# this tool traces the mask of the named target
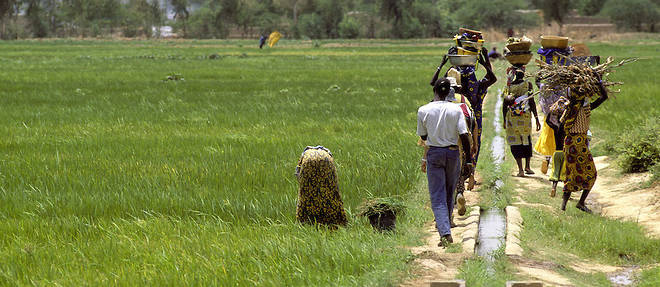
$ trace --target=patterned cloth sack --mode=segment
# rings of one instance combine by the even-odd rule
[[[348,222],[339,190],[338,186],[336,169],[333,157],[330,151],[322,146],[313,147],[307,146],[303,152],[296,168],[296,174],[299,184],[298,202],[296,212],[296,217],[298,221],[304,223],[332,225],[344,225]]]

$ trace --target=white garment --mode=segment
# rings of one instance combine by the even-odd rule
[[[418,114],[417,135],[422,136],[427,136],[427,144],[431,146],[441,147],[445,147],[453,145],[458,145],[458,139],[460,134],[467,134],[468,132],[464,115],[462,109],[456,104],[445,101],[434,101],[423,106],[418,109]]]

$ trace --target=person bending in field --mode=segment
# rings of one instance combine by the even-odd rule
[[[347,219],[340,193],[338,187],[336,169],[332,153],[327,149],[321,146],[314,147],[308,146],[303,152],[296,168],[296,174],[299,184],[298,202],[296,212],[297,220],[302,223],[323,224],[331,226],[344,225],[347,223]]]
[[[460,94],[465,96],[469,102],[473,110],[477,126],[476,144],[475,165],[478,161],[481,145],[482,123],[482,112],[483,102],[489,87],[497,81],[495,74],[493,73],[491,64],[488,56],[488,52],[486,48],[483,47],[478,57],[479,64],[485,68],[486,74],[483,79],[477,80],[475,71],[475,67],[470,66],[458,67],[452,67],[460,72],[460,81],[462,84]],[[435,83],[443,66],[446,62],[448,58],[444,57],[442,63],[437,69],[431,81],[431,86]],[[469,189],[472,189],[474,183],[474,179],[472,175],[469,181]],[[448,54],[456,54],[455,48],[450,48]]]
[[[533,114],[536,120],[536,131],[540,130],[540,124],[533,96],[532,97],[533,88],[532,84],[524,79],[524,73],[520,70],[515,73],[515,78],[506,89],[504,94],[506,95],[502,111],[507,138],[507,142],[516,161],[519,170],[517,176],[521,177],[527,174],[534,174],[530,166],[530,160],[532,155],[531,132],[531,114]],[[525,168],[523,171],[522,160],[525,159]]]
[[[469,137],[464,115],[459,106],[446,100],[450,90],[450,82],[445,77],[437,80],[433,88],[434,94],[434,101],[423,106],[418,109],[417,126],[417,134],[426,143],[421,163],[421,170],[427,174],[428,183],[431,205],[434,215],[437,229],[440,236],[440,242],[438,246],[447,246],[454,241],[451,235],[450,217],[453,206],[453,194],[460,172],[460,157],[458,147],[459,137],[462,144],[470,150]],[[472,162],[471,158],[467,158],[466,162],[471,168]]]
[[[551,108],[551,112],[562,116],[565,135],[563,150],[566,175],[566,179],[564,185],[561,209],[565,211],[566,205],[572,193],[582,190],[582,194],[576,206],[580,210],[591,214],[591,210],[586,205],[585,201],[597,178],[597,173],[594,161],[588,145],[588,132],[590,124],[590,118],[591,110],[595,109],[608,98],[607,89],[600,83],[599,92],[599,97],[593,102],[590,101],[590,97],[580,93],[574,89],[569,90],[568,95],[560,98]]]

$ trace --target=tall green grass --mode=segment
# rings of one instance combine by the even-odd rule
[[[71,285],[105,283],[121,285],[153,284],[238,285],[388,285],[406,276],[408,252],[398,247],[419,244],[419,228],[431,215],[421,211],[426,200],[418,193],[420,149],[415,146],[416,109],[432,97],[428,82],[444,48],[407,46],[314,48],[306,42],[284,42],[273,49],[258,50],[252,41],[82,41],[58,40],[3,42],[0,46],[0,122],[2,158],[0,166],[0,282],[7,284],[52,284]],[[325,145],[335,154],[342,196],[352,224],[335,232],[297,225],[295,218],[297,184],[293,172],[301,152],[306,145]],[[397,234],[378,234],[353,212],[366,196],[403,196],[410,210],[400,219]],[[162,81],[173,72],[181,74],[186,81]],[[217,60],[208,59],[211,54],[221,55]]]

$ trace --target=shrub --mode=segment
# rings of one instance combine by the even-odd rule
[[[640,31],[649,30],[650,32],[654,32],[656,23],[660,20],[660,14],[658,5],[650,0],[629,0],[625,1],[615,0],[608,0],[603,7],[603,12],[614,22],[621,27],[632,29],[636,31]]]
[[[350,17],[345,17],[339,24],[339,33],[340,37],[345,38],[354,39],[352,38],[357,38],[359,35],[360,26],[359,24],[354,18]]]
[[[644,124],[636,128],[628,129],[632,132],[622,134],[614,144],[610,144],[609,150],[617,154],[619,166],[626,172],[643,172],[647,171],[653,166],[660,162],[660,125],[658,125],[659,117],[647,120]]]
[[[305,14],[300,16],[298,25],[300,30],[299,30],[301,34],[308,37],[312,39],[319,39],[324,38],[324,36],[321,18],[317,15],[313,13]]]
[[[602,9],[603,5],[605,4],[606,0],[580,0],[577,5],[579,10],[582,15],[591,16],[598,14]]]

